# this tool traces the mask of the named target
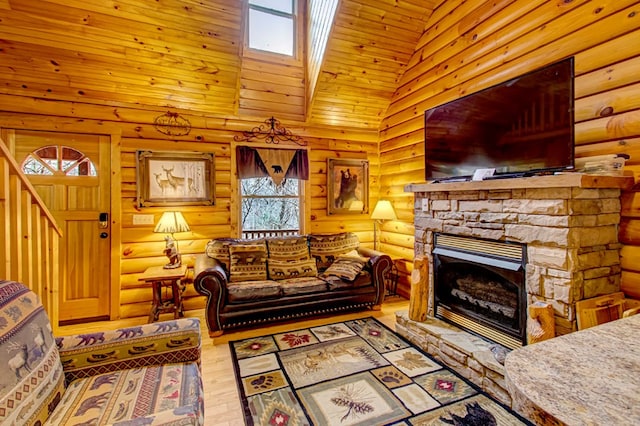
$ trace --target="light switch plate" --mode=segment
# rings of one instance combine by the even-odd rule
[[[154,215],[152,214],[134,214],[133,217],[133,225],[153,225],[154,223]]]
[[[423,198],[421,201],[421,208],[422,212],[425,212],[429,210],[429,199],[427,198]]]

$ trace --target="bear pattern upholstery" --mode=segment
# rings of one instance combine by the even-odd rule
[[[0,424],[30,425],[44,423],[58,403],[65,390],[63,369],[47,315],[35,294],[18,282],[4,281],[0,283],[0,352],[6,362],[0,362]]]
[[[199,319],[188,318],[109,331],[54,338],[48,317],[36,295],[22,284],[14,281],[0,281],[0,351],[9,353],[8,363],[1,363],[0,392],[0,425],[72,425],[89,424],[201,425],[204,421],[204,406],[200,364],[200,352],[201,340]]]

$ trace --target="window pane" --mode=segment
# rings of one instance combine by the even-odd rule
[[[28,175],[53,175],[53,172],[44,166],[41,162],[37,160],[32,157],[28,157],[24,162],[22,168],[23,172]]]
[[[66,147],[62,147],[62,159],[65,160],[78,160],[82,158],[83,156],[84,155],[80,152],[72,148]]]
[[[39,149],[34,152],[40,157],[44,159],[57,159],[58,157],[58,147],[56,146],[47,146]]]
[[[276,186],[270,178],[241,179],[242,210],[241,227],[242,231],[264,230],[299,230],[300,206],[299,191],[299,179],[288,179],[280,186]]]
[[[59,170],[58,163],[58,159],[43,159],[44,164],[45,163],[54,170]]]
[[[248,4],[259,6],[270,9],[275,10],[286,13],[291,14],[293,13],[293,0],[250,0]]]
[[[299,198],[271,198],[267,199],[253,198],[244,198],[242,204],[242,230],[267,230],[290,229],[299,229]]]
[[[96,176],[97,174],[94,166],[92,162],[86,158],[83,160],[74,167],[70,169],[65,168],[65,174],[68,176]]]
[[[286,55],[293,56],[293,19],[274,15],[251,9],[249,17],[249,47],[255,49],[263,50]]]
[[[281,186],[276,186],[270,178],[252,178],[250,179],[245,179],[241,180],[241,196],[298,196],[299,193],[298,188],[298,179],[288,179],[284,180]]]

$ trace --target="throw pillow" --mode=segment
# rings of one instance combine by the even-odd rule
[[[229,246],[230,258],[230,282],[235,282],[259,280],[267,280],[266,256],[267,254],[265,242],[263,241],[247,244],[233,244]]]
[[[217,259],[223,265],[224,269],[228,272],[230,267],[230,258],[229,247],[233,242],[233,240],[229,238],[223,238],[219,239],[215,239],[208,242],[205,249],[205,252],[208,257]]]
[[[288,261],[269,258],[268,263],[268,267],[269,277],[274,280],[279,280],[300,277],[315,277],[317,274],[317,270],[315,262],[313,259],[308,258],[304,260],[296,260]]]
[[[319,271],[324,271],[331,265],[336,258],[350,251],[358,248],[359,244],[358,237],[352,233],[339,233],[337,234],[314,234],[309,237],[311,255],[316,261],[317,267]]]
[[[289,237],[271,238],[267,239],[268,255],[269,259],[288,260],[304,260],[309,259],[309,248],[307,238],[304,236],[293,236]]]
[[[363,269],[367,261],[360,257],[350,257],[345,256],[339,257],[320,275],[323,278],[328,278],[332,276],[338,277],[344,280],[351,281],[355,280]]]

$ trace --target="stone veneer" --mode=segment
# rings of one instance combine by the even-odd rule
[[[526,285],[527,303],[547,302],[553,305],[557,335],[570,333],[577,329],[575,302],[620,290],[620,268],[618,232],[621,206],[621,189],[630,188],[634,178],[586,175],[573,173],[558,175],[474,182],[407,185],[405,191],[415,193],[415,254],[429,259],[430,271],[432,266],[433,233],[441,233],[500,241],[510,241],[527,244]],[[433,318],[433,275],[429,274],[428,301],[411,301],[411,303],[426,303],[427,322],[415,321],[402,312],[397,315],[398,332],[417,344],[502,401],[510,405],[510,397],[505,389],[503,368],[487,358],[489,343]]]

